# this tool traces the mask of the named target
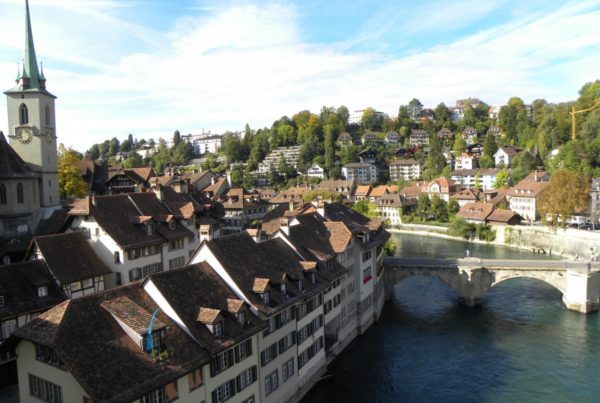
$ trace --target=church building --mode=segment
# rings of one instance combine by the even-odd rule
[[[7,97],[8,121],[7,136],[0,132],[0,261],[8,264],[8,256],[22,247],[26,247],[41,220],[49,218],[53,212],[60,209],[55,111],[55,96],[46,90],[46,81],[42,67],[38,65],[34,46],[28,2],[26,2],[25,48],[22,68],[18,73],[15,86],[4,92]]]

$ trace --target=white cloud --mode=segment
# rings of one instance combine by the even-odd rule
[[[49,89],[58,95],[58,133],[60,140],[83,150],[93,143],[115,136],[122,138],[129,133],[146,138],[168,137],[176,129],[186,132],[240,130],[247,121],[254,128],[267,126],[284,114],[290,115],[302,109],[317,111],[324,105],[346,105],[352,110],[370,106],[395,114],[398,106],[415,97],[430,106],[468,96],[477,96],[490,103],[499,104],[515,94],[529,101],[542,96],[554,102],[572,99],[582,84],[598,77],[600,39],[597,28],[600,15],[596,2],[572,2],[545,15],[519,14],[518,19],[448,44],[435,46],[421,52],[400,56],[381,52],[348,52],[344,44],[302,43],[296,7],[279,3],[265,6],[243,5],[187,17],[175,22],[166,34],[124,22],[111,8],[112,2],[102,2],[84,17],[77,11],[67,10],[64,15],[80,15],[82,26],[88,19],[99,25],[81,29],[81,36],[69,26],[51,28],[44,23],[33,26],[36,43],[62,56],[68,53],[70,66],[46,67]],[[103,58],[115,43],[131,36],[140,44],[139,50]],[[0,61],[0,74],[8,84],[16,72],[15,63]],[[100,30],[105,30],[110,46],[104,45]],[[6,128],[5,116],[0,114],[0,128]],[[53,33],[51,37],[36,35],[49,29]],[[481,15],[489,12],[489,8],[481,7],[476,10]],[[0,48],[6,43],[0,33]]]

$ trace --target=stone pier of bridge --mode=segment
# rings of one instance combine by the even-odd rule
[[[551,261],[525,261],[470,258],[456,259],[386,258],[386,293],[389,298],[393,294],[394,285],[406,278],[422,275],[438,278],[450,286],[456,293],[459,303],[471,307],[480,304],[486,291],[504,281],[515,278],[534,278],[550,284],[561,292],[563,302],[568,309],[584,313],[598,311],[600,304],[600,264],[583,262]]]

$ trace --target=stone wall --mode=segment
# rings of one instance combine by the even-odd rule
[[[582,259],[590,259],[592,252],[600,254],[600,231],[592,231],[569,228],[565,229],[555,229],[543,226],[494,226],[496,233],[496,244],[503,244],[523,248],[540,250],[547,253],[558,254],[569,257],[577,255]]]

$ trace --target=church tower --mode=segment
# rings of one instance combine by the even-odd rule
[[[57,150],[55,112],[55,101],[56,97],[47,91],[43,67],[38,67],[33,40],[28,0],[25,0],[25,49],[22,70],[17,74],[16,86],[5,92],[7,96],[8,118],[8,135],[10,145],[39,177],[39,199],[40,207],[52,207],[60,205],[57,158]]]

